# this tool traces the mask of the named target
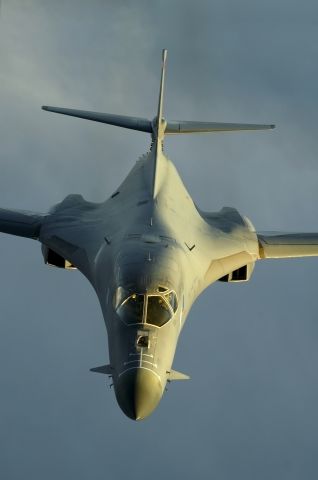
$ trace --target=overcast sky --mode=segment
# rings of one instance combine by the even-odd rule
[[[156,111],[162,48],[169,49],[164,110],[168,119],[214,121],[276,123],[275,131],[168,138],[166,147],[195,202],[204,210],[217,210],[223,206],[234,206],[251,219],[257,230],[318,231],[318,3],[312,0],[196,0],[120,1],[94,0],[2,0],[0,23],[0,206],[45,212],[69,193],[80,193],[90,201],[102,201],[113,192],[151,142],[148,135],[40,111],[43,104],[151,117]],[[80,272],[67,272],[44,266],[38,242],[0,235],[0,477],[4,480],[57,480],[164,478],[236,480],[317,480],[318,469],[318,259],[259,261],[250,282],[242,285],[215,284],[205,291],[193,308],[179,342],[174,367],[192,376],[191,381],[172,383],[155,413],[144,422],[134,423],[122,414],[104,376],[89,373],[89,368],[108,362],[106,330],[94,291]]]

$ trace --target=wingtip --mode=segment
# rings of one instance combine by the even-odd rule
[[[48,106],[42,106],[41,108],[42,110],[46,110],[47,111],[48,110]]]
[[[272,129],[276,128],[276,125],[275,124],[271,124],[270,127],[270,129]]]

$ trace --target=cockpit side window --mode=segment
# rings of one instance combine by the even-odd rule
[[[165,298],[173,310],[174,314],[177,310],[178,306],[177,297],[174,291],[170,291],[168,294],[164,295]]]
[[[148,296],[147,311],[146,323],[154,325],[160,327],[162,326],[170,320],[172,316],[172,311],[163,297],[159,295],[154,295],[152,296]]]
[[[158,286],[158,290],[160,293],[165,292],[169,289],[168,288],[163,286]]]
[[[144,295],[134,294],[129,297],[118,307],[117,312],[121,319],[127,324],[135,324],[143,322],[144,300]]]
[[[122,304],[125,299],[129,296],[129,292],[124,289],[124,288],[120,286],[116,290],[113,299],[114,309],[115,307],[116,311],[120,304]]]

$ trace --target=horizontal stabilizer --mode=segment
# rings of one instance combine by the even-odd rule
[[[171,121],[173,122],[168,122],[165,131],[166,135],[182,134],[199,133],[226,132],[233,131],[256,130],[274,129],[275,125],[271,124],[257,124],[225,123],[209,122],[187,121]]]
[[[175,370],[170,370],[172,371],[168,372],[168,381],[183,380],[187,380],[191,378],[187,375],[182,373]]]
[[[106,374],[110,374],[110,376],[113,372],[113,370],[111,366],[111,365],[107,364],[109,365],[105,365],[97,367],[91,368],[90,371],[96,373]]]
[[[94,121],[134,130],[152,133],[152,125],[151,121],[144,118],[135,117],[119,115],[80,110],[47,106],[42,106],[43,110],[61,114],[70,116]]]
[[[48,106],[42,106],[43,110],[70,116],[107,124],[120,127],[149,133],[153,134],[153,122],[145,118],[127,116],[96,112],[73,109],[63,108]],[[181,121],[172,121],[167,123],[164,131],[164,135],[188,134],[195,133],[208,133],[219,132],[263,130],[276,128],[274,124],[270,124],[221,123],[215,122]]]

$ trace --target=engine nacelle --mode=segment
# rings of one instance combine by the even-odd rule
[[[54,266],[58,268],[69,269],[76,269],[76,267],[70,262],[62,257],[54,251],[44,245],[42,245],[42,252],[44,260],[47,265]]]
[[[255,262],[252,262],[239,268],[220,278],[219,281],[226,282],[245,282],[249,280],[251,276],[255,266]]]

